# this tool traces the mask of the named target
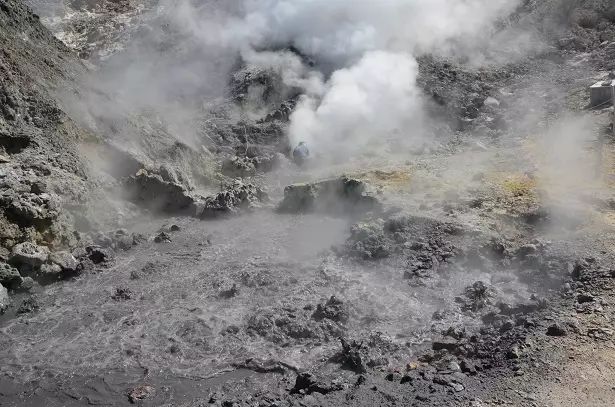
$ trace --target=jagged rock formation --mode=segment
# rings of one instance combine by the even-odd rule
[[[62,110],[54,96],[59,89],[71,89],[73,79],[85,70],[67,47],[53,36],[40,22],[38,17],[19,1],[8,0],[0,3],[0,117],[0,222],[0,245],[6,250],[25,240],[44,242],[52,246],[64,246],[74,244],[75,238],[71,230],[69,218],[62,209],[65,204],[78,201],[86,189],[88,175],[78,149],[78,142],[90,136],[81,130]]]

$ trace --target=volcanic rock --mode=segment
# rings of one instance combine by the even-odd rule
[[[230,177],[241,177],[252,176],[260,172],[264,172],[272,170],[278,165],[279,161],[278,156],[269,152],[252,157],[244,156],[235,156],[224,161],[222,165],[222,173]]]
[[[124,229],[118,229],[118,230],[102,233],[98,233],[92,238],[95,244],[104,248],[110,248],[116,250],[122,250],[127,251],[141,243],[148,241],[146,237],[138,233],[130,233]]]
[[[37,273],[37,277],[43,282],[51,282],[66,278],[79,273],[81,267],[79,262],[70,252],[64,251],[54,252],[49,255],[48,262],[42,265]]]
[[[324,212],[336,214],[357,213],[378,210],[382,207],[377,199],[366,193],[366,185],[361,181],[343,176],[345,177],[326,180],[314,183],[302,184],[294,184],[286,187],[284,193],[284,198],[278,207],[279,212],[286,213]]]
[[[349,320],[349,313],[347,308],[344,302],[338,299],[334,295],[324,304],[318,304],[318,305],[312,317],[317,320],[328,319],[336,322],[345,323]]]
[[[4,208],[5,212],[18,224],[25,227],[34,226],[40,229],[48,228],[59,217],[59,210],[56,197],[46,193],[38,194],[27,192],[19,192],[10,190],[0,194],[0,207]]]
[[[376,221],[372,222],[365,222],[356,224],[351,227],[351,234],[347,242],[348,250],[353,255],[366,259],[380,259],[388,257],[391,252],[391,246],[383,230],[383,226],[381,222]]]
[[[22,302],[17,310],[17,314],[21,314],[32,313],[38,311],[40,308],[40,303],[37,297],[33,295],[22,301]]]
[[[25,265],[33,267],[39,267],[48,260],[49,252],[47,247],[37,245],[30,242],[24,242],[13,247],[9,263],[17,265]]]
[[[476,281],[473,285],[466,288],[464,297],[456,297],[456,302],[460,303],[462,310],[475,312],[488,306],[493,304],[493,300],[497,294],[494,289],[481,281]]]
[[[0,282],[4,287],[14,289],[21,285],[22,279],[20,274],[18,270],[10,265],[5,263],[0,263]]]
[[[291,394],[295,393],[308,394],[315,393],[326,394],[344,389],[343,384],[334,380],[332,381],[317,377],[310,373],[305,372],[298,374],[294,386],[291,390]]]
[[[129,177],[126,181],[126,186],[129,197],[138,204],[148,207],[150,209],[166,213],[177,213],[186,212],[190,210],[195,202],[182,185],[175,183],[166,181],[158,174],[149,173],[143,169],[138,171],[136,175]]]
[[[353,371],[356,373],[363,373],[367,372],[367,366],[365,360],[367,356],[367,349],[363,345],[363,344],[355,341],[349,342],[342,338],[341,339],[342,351],[339,355],[339,359],[343,367]]]
[[[167,243],[172,241],[170,236],[165,232],[160,232],[159,234],[155,236],[154,241],[156,243]]]
[[[28,291],[34,287],[34,280],[30,277],[23,277],[21,283],[19,287],[19,290]]]
[[[214,196],[206,198],[204,202],[198,204],[201,219],[210,219],[225,215],[235,214],[242,210],[247,210],[259,207],[262,203],[267,201],[268,197],[264,190],[252,184],[242,182],[241,180],[235,180],[232,184],[228,185],[225,190]]]
[[[49,262],[53,264],[57,265],[61,268],[62,272],[76,272],[79,265],[79,263],[75,257],[69,252],[65,251],[58,252],[54,252],[49,255]]]
[[[86,256],[93,264],[100,264],[105,262],[109,259],[110,255],[107,251],[99,247],[95,246],[89,246],[85,248]]]
[[[566,336],[567,334],[567,330],[565,326],[563,324],[559,323],[555,323],[548,327],[546,334],[550,336]]]
[[[134,404],[138,402],[142,401],[152,396],[155,392],[155,388],[149,385],[144,384],[138,386],[131,390],[128,396],[129,401]]]

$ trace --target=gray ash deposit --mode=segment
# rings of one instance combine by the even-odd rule
[[[589,85],[615,77],[610,56],[615,46],[615,9],[608,0],[474,1],[303,2],[112,0],[0,0],[0,359],[0,405],[345,406],[610,405],[615,376],[613,262],[615,215],[613,180],[615,162],[612,104],[590,106]],[[299,163],[293,152],[299,144],[310,151]]]

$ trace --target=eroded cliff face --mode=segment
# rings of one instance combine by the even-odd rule
[[[69,49],[46,29],[35,14],[20,1],[4,1],[0,9],[0,41],[2,45],[0,87],[1,100],[0,131],[0,148],[2,152],[1,236],[0,241],[4,251],[4,258],[14,244],[29,240],[57,247],[74,245],[76,241],[69,216],[65,213],[66,205],[78,203],[87,186],[88,172],[78,148],[79,142],[93,136],[79,128],[63,111],[54,95],[60,91],[74,91],[74,80],[85,71],[83,65]]]

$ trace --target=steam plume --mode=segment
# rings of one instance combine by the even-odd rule
[[[327,2],[315,0],[244,0],[225,10],[232,13],[219,20],[218,8],[215,22],[185,3],[178,15],[196,35],[208,44],[224,44],[241,52],[245,60],[272,68],[275,64],[289,85],[303,88],[304,96],[291,118],[289,133],[291,145],[305,140],[320,152],[337,150],[344,143],[345,154],[361,151],[393,133],[408,137],[408,128],[412,128],[415,133],[420,129],[421,108],[419,93],[416,88],[417,66],[414,56],[423,53],[457,56],[468,49],[470,43],[483,44],[497,19],[507,15],[518,5],[518,1],[500,0],[396,0],[374,1],[337,0]],[[261,50],[282,49],[292,46],[316,62],[314,69],[308,69],[288,52],[280,51],[276,53]]]

